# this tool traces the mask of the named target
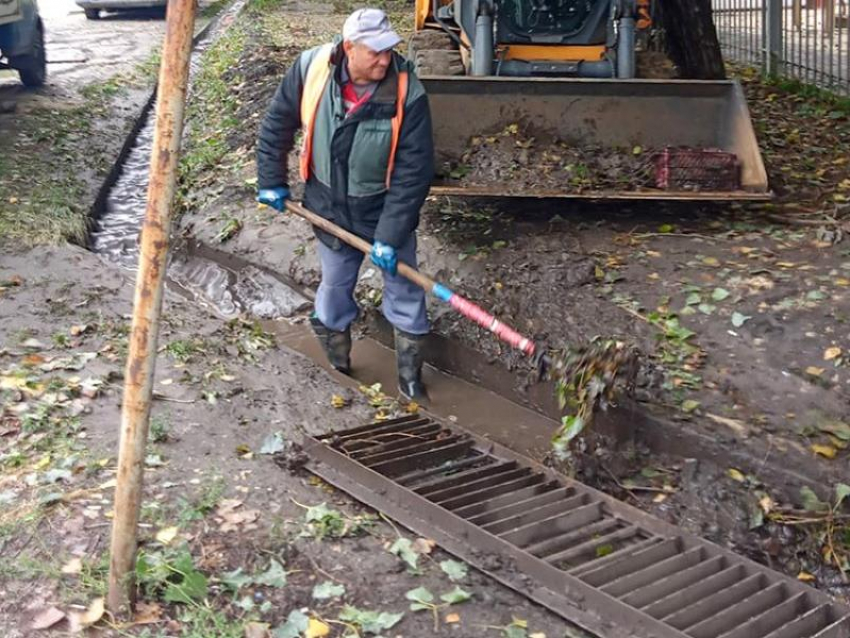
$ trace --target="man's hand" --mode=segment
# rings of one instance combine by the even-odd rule
[[[392,275],[397,274],[397,267],[398,263],[396,251],[392,246],[376,241],[373,245],[371,253],[371,260],[373,264]]]
[[[274,188],[260,189],[256,200],[260,203],[271,207],[280,212],[285,211],[285,201],[290,198],[290,191],[288,187],[283,186]]]

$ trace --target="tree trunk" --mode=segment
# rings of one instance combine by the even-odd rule
[[[664,29],[670,57],[680,70],[681,77],[689,79],[726,79],[725,68],[711,10],[711,0],[658,0],[661,10],[661,25]]]

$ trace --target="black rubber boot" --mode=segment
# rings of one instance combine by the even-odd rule
[[[310,319],[311,325],[321,345],[325,352],[332,367],[338,371],[348,375],[351,371],[350,356],[351,348],[352,344],[350,327],[342,331],[333,330],[327,327],[314,315]]]
[[[423,362],[422,349],[422,343],[425,336],[412,334],[396,329],[395,334],[395,343],[397,360],[399,392],[409,400],[422,404],[428,402],[429,398],[425,387],[421,379],[421,374]]]

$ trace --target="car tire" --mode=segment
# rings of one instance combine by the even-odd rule
[[[20,78],[23,84],[28,87],[40,87],[46,82],[46,54],[44,40],[44,30],[41,22],[39,21],[36,28],[36,36],[32,46],[30,54],[14,58],[11,65],[18,70]]]
[[[84,13],[86,18],[90,20],[96,20],[100,19],[100,9],[84,9]]]

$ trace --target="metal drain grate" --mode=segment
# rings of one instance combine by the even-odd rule
[[[816,590],[694,536],[604,494],[551,471],[500,446],[424,417],[413,416],[305,439],[309,470],[420,534],[430,538],[493,577],[603,638],[850,638],[850,610]]]

